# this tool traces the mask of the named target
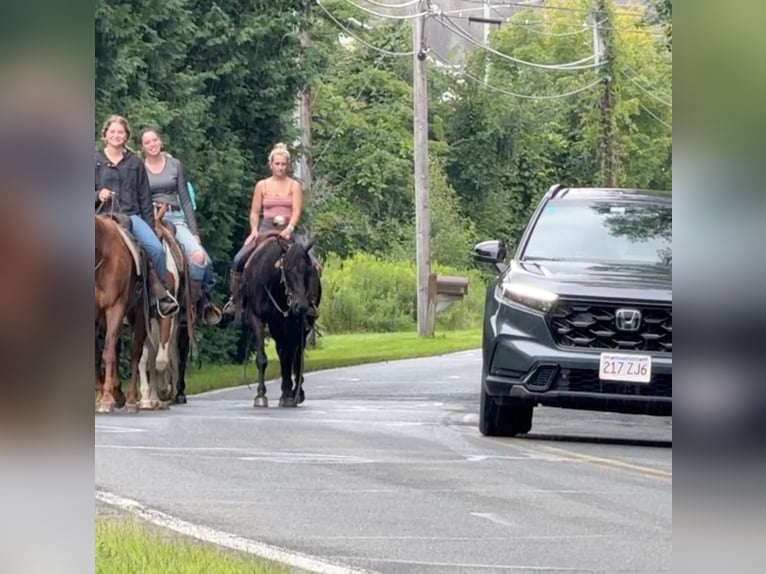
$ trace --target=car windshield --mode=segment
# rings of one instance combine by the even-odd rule
[[[670,265],[672,260],[672,209],[671,204],[622,201],[560,201],[549,203],[540,215],[523,255],[523,260],[572,260],[647,265]]]

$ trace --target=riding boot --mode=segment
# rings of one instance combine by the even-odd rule
[[[221,320],[221,311],[212,301],[212,296],[204,291],[201,280],[190,280],[191,294],[191,301],[195,306],[195,313],[201,323],[205,325],[214,326],[218,324]]]
[[[243,278],[241,272],[230,271],[230,297],[222,311],[223,315],[238,320],[241,316],[241,293]]]
[[[174,315],[179,312],[179,306],[178,302],[173,295],[169,293],[160,280],[159,276],[153,266],[149,265],[148,275],[149,279],[149,286],[151,291],[152,301],[155,303],[160,316],[167,317]]]

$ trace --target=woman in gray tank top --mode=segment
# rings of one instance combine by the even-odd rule
[[[144,161],[152,196],[152,200],[155,204],[166,203],[169,207],[164,219],[174,224],[176,231],[176,238],[183,250],[189,264],[189,275],[192,285],[192,299],[199,299],[198,315],[206,325],[220,322],[221,312],[213,303],[214,278],[211,259],[201,243],[195,214],[189,194],[184,167],[180,161],[162,150],[162,141],[157,128],[147,127],[140,132],[140,141],[145,157]]]

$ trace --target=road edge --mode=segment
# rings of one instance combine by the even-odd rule
[[[352,568],[321,559],[243,537],[209,527],[196,524],[172,516],[164,512],[147,507],[137,501],[97,488],[95,492],[96,500],[134,515],[149,523],[201,541],[256,556],[270,561],[284,564],[308,572],[323,574],[377,574],[372,571]]]

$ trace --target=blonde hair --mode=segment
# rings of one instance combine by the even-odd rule
[[[277,155],[283,155],[289,163],[291,157],[290,153],[286,144],[281,142],[276,144],[275,144],[268,157],[269,163],[271,163],[274,156]]]

